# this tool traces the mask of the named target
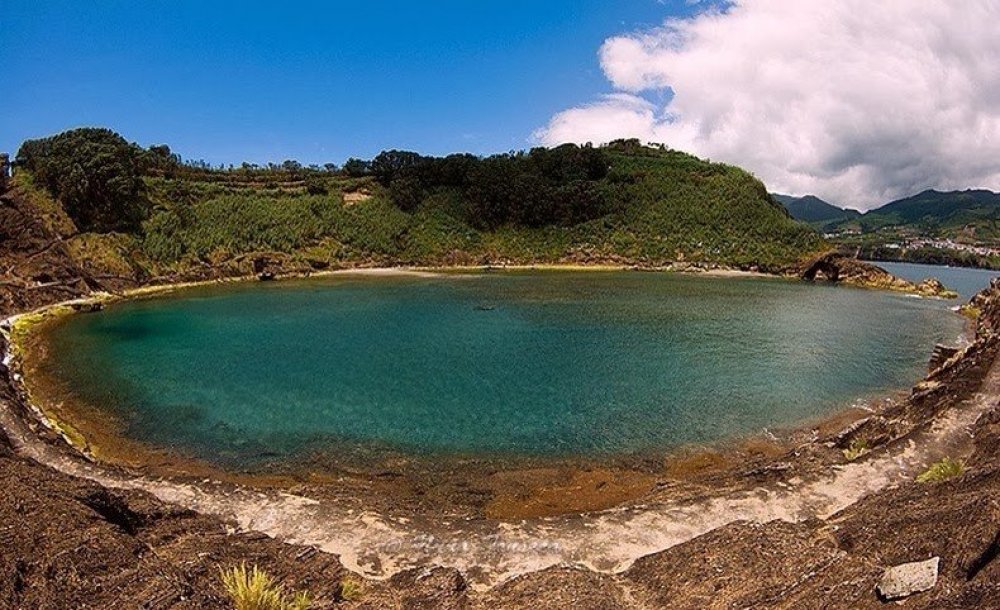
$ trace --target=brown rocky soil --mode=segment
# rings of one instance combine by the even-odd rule
[[[109,490],[21,457],[5,433],[0,439],[0,609],[119,608],[227,608],[217,570],[244,562],[261,566],[294,590],[308,589],[315,598],[314,608],[571,608],[575,610],[633,608],[880,608],[874,586],[887,566],[941,556],[940,578],[934,588],[905,600],[908,608],[1000,608],[1000,435],[1000,407],[994,402],[971,430],[972,448],[964,475],[939,483],[904,482],[869,496],[824,520],[763,523],[735,522],[639,560],[622,573],[611,575],[570,567],[555,567],[517,577],[485,592],[473,592],[457,570],[431,567],[403,572],[385,581],[365,581],[359,599],[338,602],[338,589],[346,572],[336,556],[251,533],[236,533],[231,524],[167,504],[143,492]],[[64,242],[69,239],[21,198],[6,196],[0,208],[0,312],[3,316],[92,291],[142,283],[147,278],[104,275],[75,261]],[[903,442],[978,389],[1000,346],[1000,284],[974,303],[980,313],[977,342],[919,385],[911,398],[831,439],[835,450],[861,437],[874,449],[884,443]],[[0,408],[27,413],[5,367],[0,367]]]

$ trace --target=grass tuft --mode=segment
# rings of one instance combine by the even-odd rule
[[[848,447],[842,450],[844,457],[849,461],[854,461],[869,451],[869,446],[866,440],[859,438],[853,438]]]
[[[363,593],[363,584],[354,578],[343,578],[340,583],[338,598],[344,601],[354,601],[360,599]]]
[[[273,578],[255,565],[249,570],[244,562],[228,570],[220,569],[221,580],[234,605],[234,610],[307,610],[311,604],[311,600],[307,592],[300,592],[290,595],[283,586],[275,582]]]
[[[916,481],[920,483],[929,483],[943,481],[962,474],[964,471],[964,462],[961,460],[956,460],[946,457],[941,460],[933,464],[924,472],[917,477]]]
[[[974,321],[978,319],[981,313],[980,308],[975,306],[971,304],[964,304],[959,307],[959,312],[966,317]]]

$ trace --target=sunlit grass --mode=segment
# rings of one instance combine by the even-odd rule
[[[360,599],[364,591],[364,587],[362,583],[354,578],[349,577],[341,580],[338,597],[342,600],[347,601],[354,601]]]
[[[233,603],[235,610],[307,610],[312,602],[307,592],[299,592],[291,595],[269,575],[255,565],[249,570],[244,562],[228,570],[219,569],[223,584]]]
[[[920,483],[927,483],[943,481],[962,474],[964,470],[964,464],[962,460],[956,460],[946,457],[941,460],[933,464],[924,472],[917,477],[916,481]]]

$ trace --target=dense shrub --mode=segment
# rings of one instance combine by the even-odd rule
[[[610,161],[602,149],[567,144],[553,149],[537,148],[525,153],[497,155],[483,159],[468,154],[457,154],[441,158],[422,156],[414,152],[394,150],[384,151],[374,158],[370,165],[373,176],[382,184],[389,187],[391,200],[403,210],[413,211],[430,191],[441,187],[460,188],[465,196],[465,207],[463,215],[470,224],[481,229],[494,229],[505,224],[534,227],[552,224],[566,226],[597,218],[610,210],[607,194],[596,186],[607,175]]]
[[[62,204],[68,214],[81,230],[101,232],[116,231],[131,231],[137,229],[147,212],[147,204],[143,193],[141,149],[111,130],[95,128],[81,128],[64,132],[52,137],[26,141],[17,153],[16,162],[18,166],[27,170]]]
[[[108,130],[82,129],[24,143],[16,161],[57,197],[83,231],[138,230],[144,264],[195,264],[194,259],[216,261],[250,252],[277,251],[292,253],[322,264],[356,260],[427,264],[505,259],[522,261],[625,260],[657,266],[680,260],[776,270],[825,246],[816,232],[795,221],[768,196],[761,182],[737,167],[706,161],[662,146],[650,147],[633,140],[621,140],[600,148],[570,145],[483,157],[466,154],[429,157],[406,151],[385,151],[371,161],[351,159],[342,166],[304,166],[293,160],[278,164],[215,168],[202,161],[183,161],[164,144],[141,149]],[[342,193],[360,193],[344,200]]]
[[[389,186],[390,198],[393,203],[402,210],[407,211],[412,211],[420,204],[424,196],[424,191],[420,180],[414,176],[403,175],[397,177],[392,180]]]
[[[305,178],[305,190],[308,195],[324,195],[328,193],[328,189],[326,181],[324,179],[317,176],[309,176]]]
[[[399,239],[406,229],[407,215],[386,202],[377,199],[358,206],[344,207],[339,196],[288,196],[241,194],[227,194],[202,201],[192,206],[178,206],[156,212],[144,225],[143,250],[154,262],[172,262],[186,256],[204,259],[217,252],[239,253],[261,251],[276,251],[289,252],[309,246],[325,238],[333,237],[361,254],[396,255],[399,251]]]

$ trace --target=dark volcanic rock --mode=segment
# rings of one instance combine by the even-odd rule
[[[1000,408],[994,408],[981,416],[977,421],[973,432],[974,436],[974,451],[969,461],[969,466],[974,468],[979,467],[985,469],[1000,467]]]
[[[220,566],[236,565],[243,561],[259,565],[293,588],[308,588],[318,600],[318,608],[331,601],[343,570],[335,557],[320,553],[300,557],[301,549],[265,537],[227,533],[221,521],[167,505],[144,493],[110,491],[20,458],[0,457],[0,486],[4,491],[0,507],[0,609],[108,608],[227,608],[217,574]]]
[[[930,373],[936,370],[961,351],[959,348],[939,344],[934,347],[932,355],[928,364],[928,369]]]
[[[676,608],[765,608],[778,606],[799,588],[806,587],[821,573],[828,571],[866,578],[875,578],[878,569],[862,560],[851,557],[838,548],[835,539],[822,531],[818,522],[795,524],[777,521],[765,524],[738,522],[720,528],[666,551],[637,560],[624,575],[647,591],[653,607]],[[857,589],[842,597],[846,603],[849,597],[855,602],[864,598]]]
[[[513,610],[535,610],[542,607],[581,610],[616,610],[635,606],[636,600],[630,596],[618,578],[582,569],[555,567],[515,578],[497,587],[485,595],[481,601],[481,608],[503,608]]]
[[[82,269],[72,261],[62,236],[50,229],[37,209],[27,200],[13,190],[0,197],[0,312],[11,313],[28,309],[41,305],[82,295],[90,291],[92,286]]]

